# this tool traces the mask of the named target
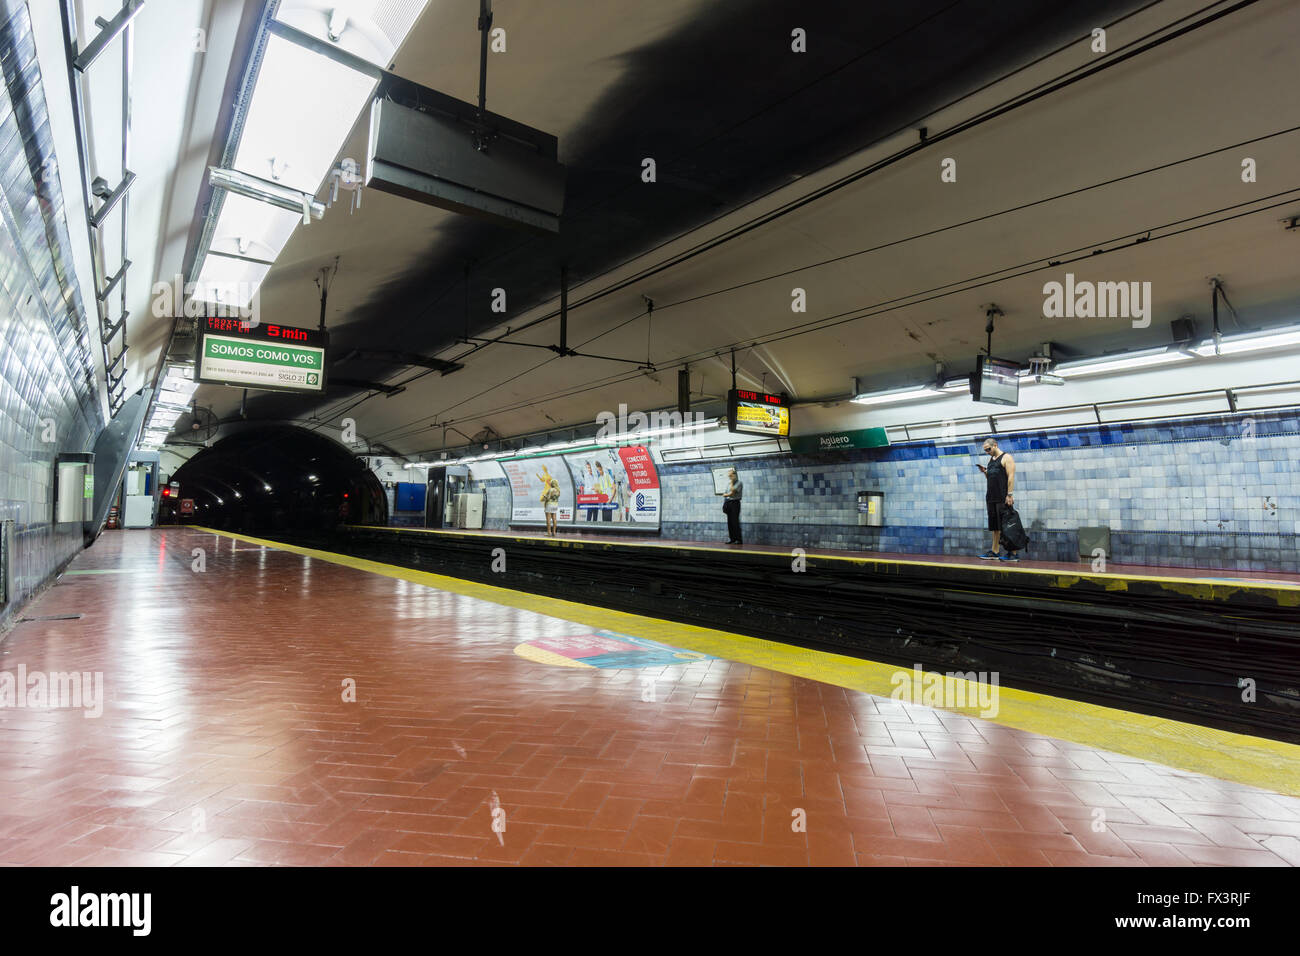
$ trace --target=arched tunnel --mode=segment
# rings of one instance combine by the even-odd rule
[[[384,525],[387,521],[387,501],[376,476],[345,448],[329,438],[297,426],[279,425],[250,428],[225,438],[195,455],[172,475],[181,493],[162,499],[161,523],[193,523],[249,533],[277,531],[311,532],[326,531],[342,523]],[[194,515],[181,515],[181,500],[193,499]]]

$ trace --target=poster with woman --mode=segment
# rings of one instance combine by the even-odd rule
[[[543,495],[552,479],[559,485],[560,495],[556,515],[558,524],[572,523],[574,515],[574,489],[564,460],[557,455],[499,461],[510,484],[512,499],[510,525],[546,525]]]

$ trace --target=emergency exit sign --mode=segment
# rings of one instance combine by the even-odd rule
[[[325,391],[327,339],[325,332],[274,325],[246,326],[227,319],[209,318],[200,320],[200,335],[196,363],[199,382],[248,388],[316,393]]]

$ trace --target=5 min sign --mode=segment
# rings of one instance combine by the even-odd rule
[[[322,331],[275,325],[247,325],[237,318],[205,317],[200,320],[196,364],[198,382],[247,388],[315,393],[322,393],[326,385],[328,334]]]

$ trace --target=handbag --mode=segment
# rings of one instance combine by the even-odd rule
[[[1020,551],[1028,547],[1029,539],[1017,511],[1014,507],[1003,505],[1000,517],[1002,543],[1011,551]]]

